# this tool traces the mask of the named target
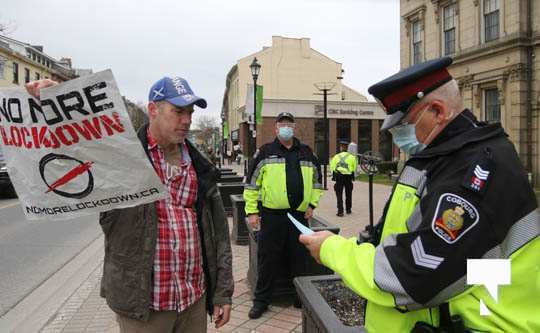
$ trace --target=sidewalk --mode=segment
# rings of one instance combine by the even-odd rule
[[[248,247],[232,244],[233,260],[233,272],[235,284],[235,291],[233,297],[233,308],[229,323],[217,331],[209,321],[208,332],[259,332],[266,333],[301,332],[301,310],[295,308],[291,305],[271,305],[269,311],[257,320],[250,320],[247,315],[251,306],[251,302],[246,278],[248,266]],[[99,265],[82,284],[74,294],[64,303],[56,314],[40,332],[46,333],[59,332],[65,333],[92,332],[100,332],[115,333],[119,331],[114,314],[99,295],[100,281],[103,265]],[[354,182],[353,199],[353,213],[340,218],[336,216],[336,201],[333,189],[333,183],[328,177],[328,189],[323,196],[319,206],[314,212],[332,223],[341,227],[341,235],[347,237],[356,236],[369,222],[368,183]],[[391,189],[387,186],[375,184],[373,189],[374,199],[374,223],[378,220]],[[235,164],[222,166],[227,168],[231,168],[239,174],[243,174],[243,167]],[[229,226],[232,227],[232,219],[229,217]]]

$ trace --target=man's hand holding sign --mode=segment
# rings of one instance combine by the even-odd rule
[[[215,178],[217,171],[214,165],[187,139],[195,106],[204,109],[207,105],[204,99],[195,95],[186,80],[178,76],[161,78],[150,89],[148,108],[149,123],[143,125],[135,134],[110,70],[91,76],[61,84],[48,80],[33,82],[26,86],[28,93],[22,89],[0,89],[0,139],[8,153],[10,171],[28,218],[69,218],[89,212],[100,212],[99,223],[104,233],[105,247],[101,296],[105,297],[110,308],[116,312],[121,332],[169,331],[174,332],[206,332],[206,314],[212,315],[216,329],[229,322],[233,290],[232,259],[227,220]]]
[[[6,88],[0,90],[0,142],[7,157],[9,173],[23,206],[27,219],[53,218],[63,219],[151,202],[163,197],[163,186],[145,155],[135,134],[111,71],[104,71],[99,73],[60,84],[47,79],[27,84],[26,88]],[[137,170],[137,177],[133,177],[132,170]]]

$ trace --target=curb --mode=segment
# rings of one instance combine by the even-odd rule
[[[0,332],[38,332],[55,315],[58,310],[64,303],[90,275],[101,262],[103,256],[104,236],[100,235],[71,260],[67,263],[35,289],[6,314],[0,318]]]

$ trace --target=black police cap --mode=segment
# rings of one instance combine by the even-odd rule
[[[374,96],[387,114],[380,131],[386,130],[398,124],[406,115],[412,105],[431,92],[446,83],[452,80],[452,76],[448,72],[447,68],[452,62],[452,58],[448,57],[444,57],[438,59],[430,60],[423,63],[417,64],[403,70],[369,87],[368,92]]]
[[[283,112],[279,113],[275,120],[276,122],[280,122],[281,120],[286,118],[293,122],[295,122],[294,116],[291,113],[287,112]]]

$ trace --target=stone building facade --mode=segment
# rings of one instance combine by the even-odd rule
[[[415,63],[447,55],[453,57],[454,62],[450,68],[451,74],[457,79],[466,107],[472,110],[479,119],[491,122],[500,122],[514,144],[525,167],[535,185],[540,185],[540,157],[538,153],[539,144],[540,78],[540,2],[536,0],[400,0],[400,51],[401,67],[405,68]]]
[[[57,60],[43,52],[43,46],[37,45],[33,45],[10,38],[6,36],[0,35],[0,87],[21,86],[28,82],[48,78],[58,82],[66,81],[82,75],[92,74],[92,70],[84,70],[72,68],[71,58],[64,58]]]

